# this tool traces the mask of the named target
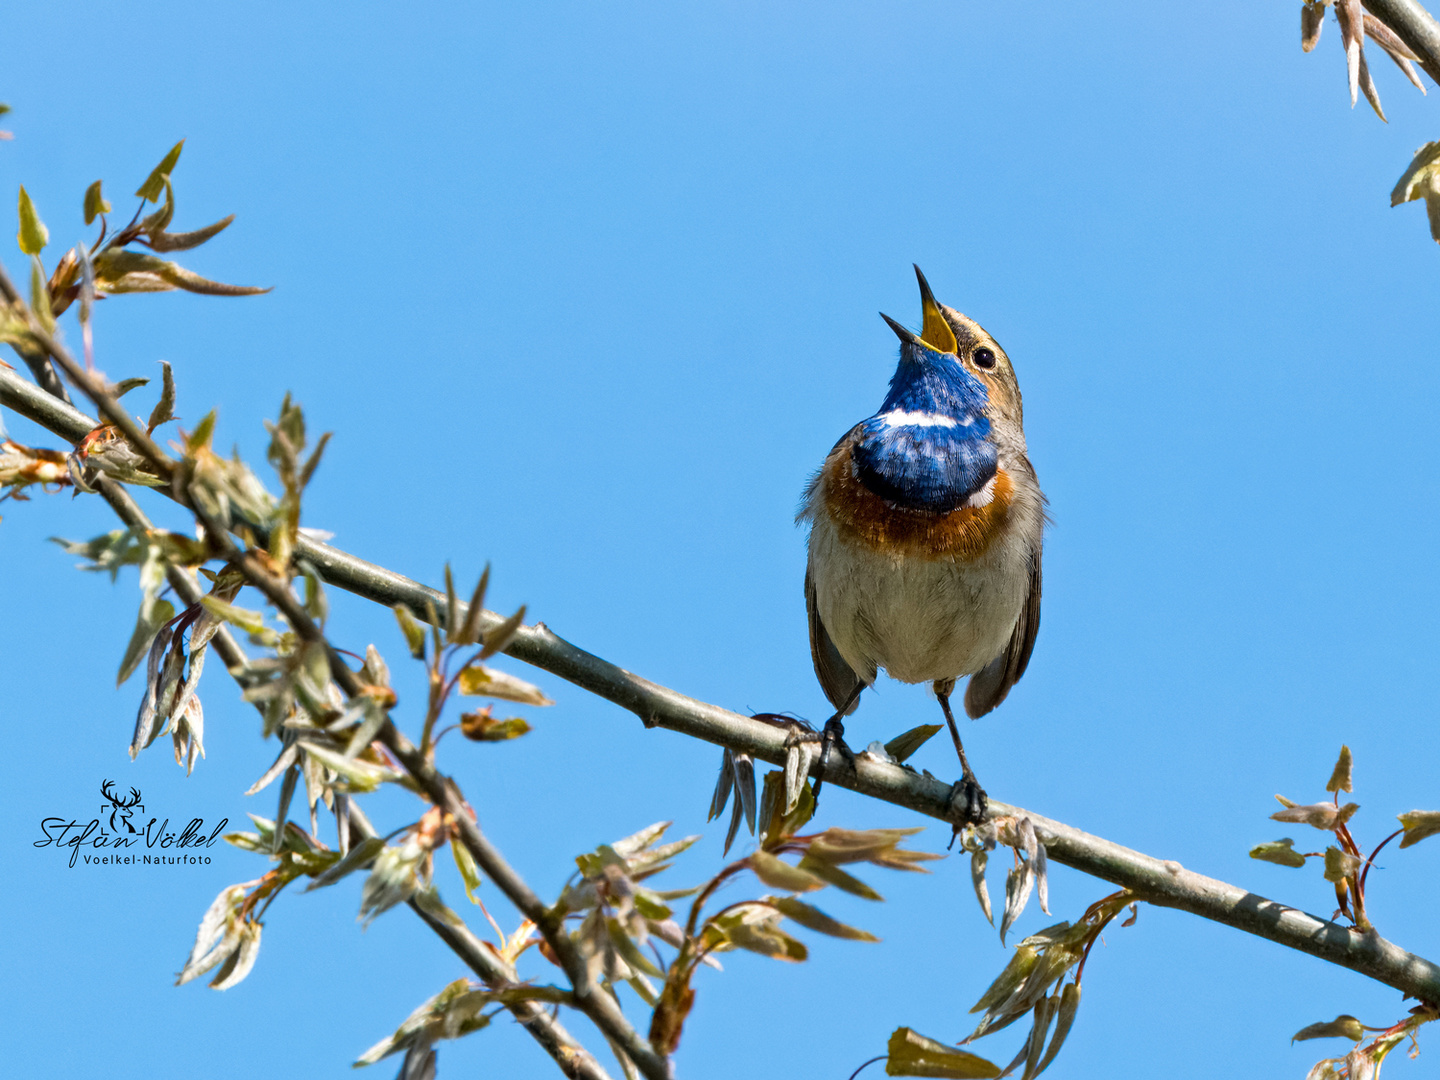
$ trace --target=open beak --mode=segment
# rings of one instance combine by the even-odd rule
[[[918,266],[914,265],[921,296],[923,320],[922,338],[938,352],[953,354],[957,352],[958,344],[955,334],[944,317],[923,273]]]
[[[915,265],[915,270],[921,293],[923,323],[921,335],[917,335],[883,313],[883,317],[902,342],[918,346],[938,353],[957,354],[958,344],[955,334],[943,316],[923,273]]]

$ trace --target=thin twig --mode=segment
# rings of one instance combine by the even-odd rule
[[[505,1006],[554,1060],[565,1076],[580,1080],[612,1080],[596,1059],[537,1001],[519,1001]],[[452,925],[434,917],[413,901],[408,905],[491,989],[502,989],[519,983],[518,973],[481,942],[467,927]],[[136,530],[147,531],[154,527],[123,486],[103,476],[96,485],[102,497],[109,503],[123,523]],[[220,628],[211,643],[231,671],[239,671],[249,659],[225,626]],[[168,580],[186,606],[198,604],[203,593],[196,581],[183,568],[167,567]],[[361,839],[374,835],[374,830],[357,814],[349,817],[350,830]]]

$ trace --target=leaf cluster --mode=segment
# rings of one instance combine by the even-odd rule
[[[1271,814],[1271,820],[1308,825],[1320,831],[1333,833],[1336,842],[1322,851],[1303,852],[1295,850],[1295,841],[1289,837],[1257,845],[1250,850],[1250,857],[1296,869],[1313,857],[1323,862],[1325,880],[1333,883],[1337,904],[1336,917],[1344,915],[1362,932],[1373,928],[1366,912],[1366,884],[1376,856],[1392,839],[1401,838],[1400,848],[1408,847],[1440,831],[1440,811],[1414,810],[1399,816],[1401,827],[1382,839],[1366,857],[1348,825],[1360,806],[1353,802],[1340,803],[1340,794],[1353,792],[1353,756],[1348,746],[1343,746],[1325,788],[1332,796],[1331,801],[1302,805],[1280,795],[1275,796],[1284,809]]]

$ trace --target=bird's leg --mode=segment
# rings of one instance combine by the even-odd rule
[[[949,702],[949,695],[955,684],[951,681],[946,684],[936,682],[935,691],[951,734],[962,770],[962,778],[951,787],[950,804],[960,809],[964,824],[978,824],[984,820],[988,807],[988,799],[968,763],[957,726]]]
[[[842,755],[853,767],[854,761],[853,754],[843,740],[844,729],[842,719],[853,707],[863,689],[865,684],[859,683],[832,717],[825,723],[821,736],[821,752],[812,795],[818,810],[818,800],[832,748],[839,746]]]

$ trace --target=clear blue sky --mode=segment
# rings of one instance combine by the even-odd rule
[[[1334,897],[1319,875],[1254,863],[1247,848],[1299,829],[1267,821],[1275,793],[1317,798],[1342,741],[1355,750],[1359,833],[1373,844],[1403,810],[1440,805],[1434,698],[1439,256],[1418,205],[1389,210],[1388,191],[1440,116],[1375,50],[1390,125],[1348,104],[1335,24],[1312,56],[1300,53],[1297,4],[1009,4],[965,2],[893,4],[146,5],[11,5],[0,204],[26,184],[61,250],[82,238],[81,193],[100,176],[117,208],[178,137],[178,228],[237,213],[237,224],[189,261],[201,273],[276,288],[264,298],[127,297],[102,304],[95,331],[100,365],[115,379],[175,366],[184,418],[220,405],[219,439],[263,463],[263,427],[288,389],[335,438],[306,511],[340,546],[434,584],[446,559],[469,581],[490,560],[497,607],[522,603],[564,636],[638,673],[727,707],[826,715],[805,642],[802,535],[790,524],[802,484],[834,440],[881,401],[897,345],[876,311],[919,321],[911,262],[1008,349],[1025,395],[1028,440],[1055,522],[1046,541],[1044,622],[1029,673],[1000,711],[965,729],[972,762],[992,795],[1326,916]],[[274,755],[218,666],[204,680],[209,756],[187,781],[159,743],[134,765],[124,756],[139,689],[112,685],[137,602],[135,579],[83,576],[46,536],[87,537],[114,527],[102,504],[64,494],[6,506],[0,530],[0,705],[12,760],[3,789],[8,887],[0,891],[0,1071],[60,1078],[348,1076],[351,1060],[464,969],[405,911],[357,926],[358,881],[275,904],[255,973],[232,992],[170,987],[210,898],[264,865],[227,848],[204,870],[130,876],[68,868],[31,846],[42,815],[94,813],[101,779],[137,786],[162,813],[239,821],[274,804],[240,794]],[[966,864],[950,858],[931,877],[877,878],[887,904],[825,903],[886,939],[881,946],[817,940],[806,966],[738,956],[703,976],[677,1064],[684,1077],[846,1076],[901,1023],[952,1040],[1006,955],[971,899]],[[1404,1014],[1398,992],[1225,928],[1153,908],[1091,960],[1079,1022],[1052,1076],[1300,1076],[1327,1047],[1287,1041],[1301,1025],[1345,1012],[1386,1024]],[[703,823],[719,751],[639,724],[632,715],[514,662],[558,700],[518,744],[445,748],[485,827],[541,892],[554,896],[579,852],[661,818],[705,837],[673,874],[682,885],[718,868],[720,829]],[[1434,899],[1440,844],[1388,853],[1369,884],[1380,931],[1419,954],[1440,958]],[[506,1022],[441,1052],[444,1076],[554,1076],[525,1033]],[[925,690],[884,683],[849,725],[857,745],[935,719]],[[389,614],[338,594],[331,626],[340,645],[403,654]],[[906,814],[832,790],[822,822],[859,827],[909,823]],[[1074,917],[1109,887],[1061,868],[1050,890],[1055,918]],[[1437,1076],[1432,1031],[1420,1062],[1393,1061],[1395,1077]],[[408,803],[388,795],[372,812],[382,826],[404,823]],[[952,752],[936,739],[917,763],[948,777]],[[1012,1028],[977,1047],[1004,1062],[1021,1036]],[[6,416],[14,438],[53,446],[30,425]],[[413,717],[420,688],[408,672],[401,715]]]

